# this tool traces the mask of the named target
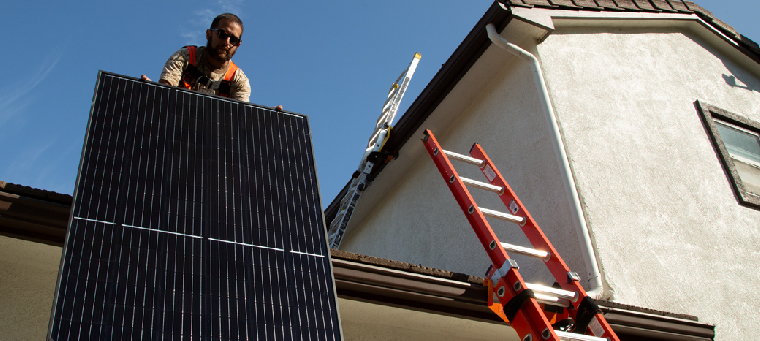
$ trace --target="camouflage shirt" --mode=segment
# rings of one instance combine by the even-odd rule
[[[188,65],[189,55],[189,50],[184,47],[170,56],[161,72],[160,79],[166,81],[173,86],[178,86],[181,80],[183,72]],[[229,97],[235,99],[248,102],[251,91],[249,80],[239,67],[232,81]],[[223,80],[229,66],[221,69],[214,69],[206,62],[205,55],[205,47],[201,46],[196,48],[196,66],[201,73],[213,81],[219,81]],[[218,94],[218,90],[211,89],[207,89],[202,85],[196,84],[193,90],[214,94]]]

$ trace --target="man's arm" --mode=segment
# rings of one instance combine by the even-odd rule
[[[242,69],[238,69],[235,74],[235,76],[232,81],[230,92],[230,98],[237,99],[248,103],[251,92],[251,88],[250,85],[249,80],[245,74]]]
[[[182,73],[188,63],[189,57],[189,52],[186,48],[182,48],[170,56],[163,68],[159,79],[159,83],[165,84],[173,86],[178,86],[182,77]]]

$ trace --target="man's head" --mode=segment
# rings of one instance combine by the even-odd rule
[[[207,54],[213,59],[221,62],[225,62],[229,60],[234,56],[242,38],[243,28],[242,21],[236,15],[229,13],[225,13],[216,17],[213,21],[210,28],[206,31],[207,43]]]

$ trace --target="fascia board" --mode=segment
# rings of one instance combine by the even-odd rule
[[[731,38],[714,26],[705,21],[696,14],[672,13],[584,11],[562,10],[535,8],[520,8],[512,8],[514,18],[534,26],[544,32],[544,36],[537,32],[533,38],[540,42],[555,31],[566,28],[600,28],[623,29],[665,29],[678,30],[690,33],[701,39],[754,75],[760,78],[760,56],[739,44],[736,40]]]

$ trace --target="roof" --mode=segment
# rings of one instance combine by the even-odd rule
[[[478,321],[503,323],[487,306],[488,288],[483,286],[484,278],[407,263],[336,250],[331,250],[332,265],[337,293],[340,298],[361,301]],[[70,196],[23,186],[0,182],[0,234],[62,247],[72,201]],[[631,337],[648,337],[658,340],[711,340],[714,334],[714,326],[699,322],[695,316],[676,314],[603,301],[597,301],[607,320],[619,334]]]
[[[53,245],[63,245],[64,238],[72,204],[72,196],[28,187],[0,181],[0,234],[12,236]]]
[[[472,66],[491,44],[484,27],[491,22],[499,32],[505,28],[512,19],[512,7],[535,8],[554,10],[565,10],[606,12],[631,12],[691,14],[695,15],[735,42],[735,47],[742,53],[760,64],[760,45],[742,35],[730,26],[717,18],[713,14],[692,1],[658,0],[496,0],[489,8],[421,93],[397,122],[383,150],[392,155],[398,155],[400,150]],[[347,183],[325,210],[325,217],[328,225],[338,212],[340,200],[345,194],[351,179]],[[377,164],[372,172],[374,177],[384,169],[385,164]]]

